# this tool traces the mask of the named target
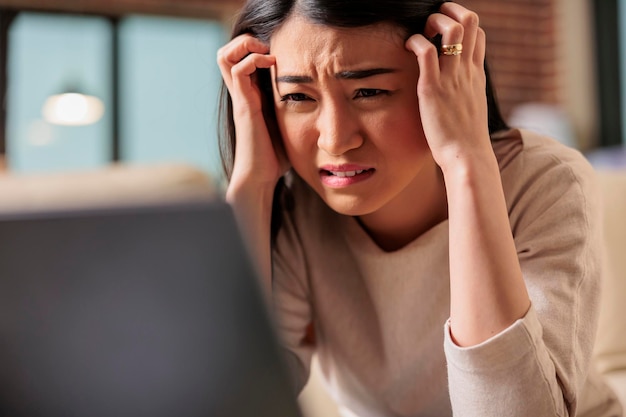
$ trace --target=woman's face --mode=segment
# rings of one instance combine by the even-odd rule
[[[390,25],[382,25],[353,29],[338,28],[316,25],[297,15],[288,19],[271,39],[270,53],[277,58],[272,74],[277,119],[289,160],[293,168],[321,197],[335,211],[348,215],[364,215],[373,213],[385,207],[419,201],[421,187],[433,178],[434,164],[421,127],[416,90],[418,74],[417,58],[404,47],[404,37],[401,30]]]

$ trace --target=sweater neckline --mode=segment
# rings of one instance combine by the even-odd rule
[[[382,257],[402,256],[404,253],[412,251],[419,247],[424,247],[431,246],[436,243],[444,241],[447,242],[448,236],[448,220],[446,219],[437,224],[406,245],[394,251],[385,251],[374,241],[362,226],[357,218],[352,216],[343,216],[344,220],[342,223],[346,239],[350,247],[364,254]]]

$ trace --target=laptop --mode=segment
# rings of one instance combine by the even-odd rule
[[[152,206],[43,212],[0,216],[0,416],[59,417],[113,417],[300,416],[300,412],[269,313],[263,301],[261,290],[241,241],[230,208],[223,202],[198,202]]]

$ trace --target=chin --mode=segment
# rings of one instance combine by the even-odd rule
[[[327,196],[322,198],[328,206],[334,211],[340,214],[348,216],[363,216],[372,213],[378,209],[378,207],[370,201],[364,200],[364,199],[352,196]]]

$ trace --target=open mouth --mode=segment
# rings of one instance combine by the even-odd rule
[[[337,171],[321,170],[322,175],[329,176],[334,176],[342,178],[347,177],[354,177],[358,175],[367,174],[371,173],[375,170],[372,168],[370,169],[359,170],[345,171]]]

